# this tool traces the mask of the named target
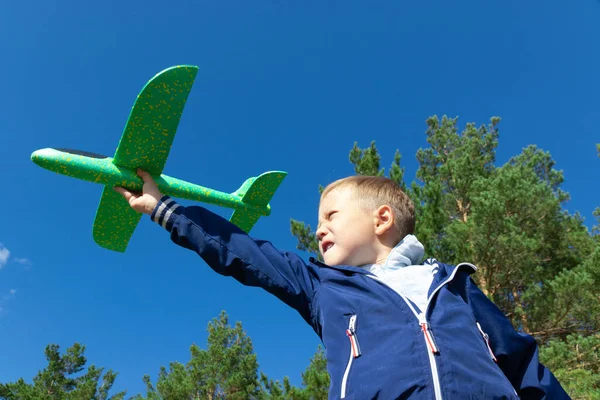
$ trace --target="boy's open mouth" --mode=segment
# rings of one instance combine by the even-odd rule
[[[332,242],[324,242],[322,245],[323,253],[325,253],[335,244]]]

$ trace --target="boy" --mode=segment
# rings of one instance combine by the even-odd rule
[[[321,338],[327,353],[327,368],[331,379],[329,399],[396,399],[400,398],[447,399],[512,399],[569,398],[551,372],[539,363],[536,342],[531,336],[517,333],[498,308],[482,294],[470,277],[476,268],[466,262],[453,267],[431,259],[420,265],[425,249],[412,233],[415,225],[414,206],[406,194],[391,180],[381,177],[354,176],[334,182],[323,191],[319,208],[319,224],[316,232],[324,263],[311,258],[308,264],[294,253],[280,252],[267,241],[253,239],[227,220],[199,206],[183,207],[160,193],[149,173],[137,171],[144,182],[142,194],[134,194],[122,188],[116,188],[136,211],[146,214],[168,231],[173,242],[198,253],[216,273],[235,278],[244,285],[262,287],[296,310]]]

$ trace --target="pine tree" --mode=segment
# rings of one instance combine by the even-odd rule
[[[329,390],[330,378],[326,369],[327,364],[325,353],[323,347],[319,345],[307,368],[302,374],[302,387],[298,388],[291,385],[288,376],[283,379],[283,385],[277,381],[270,380],[262,373],[261,377],[262,390],[261,397],[262,400],[316,400],[327,399]]]
[[[103,375],[103,368],[97,368],[92,364],[84,374],[79,374],[83,371],[87,361],[84,355],[85,347],[77,342],[73,346],[69,347],[64,355],[60,354],[58,345],[54,344],[48,345],[45,350],[48,365],[33,378],[33,384],[28,383],[22,378],[13,383],[0,384],[0,399],[11,400],[123,400],[127,392],[121,392],[112,396],[108,395],[118,374],[110,370]]]
[[[150,400],[243,399],[257,398],[259,394],[259,383],[257,375],[258,363],[253,348],[251,339],[246,335],[240,322],[236,322],[234,327],[230,326],[226,312],[222,311],[218,318],[214,318],[208,325],[208,348],[204,350],[194,344],[190,348],[190,359],[186,365],[176,362],[171,362],[168,372],[165,367],[161,367],[155,387],[152,383],[149,376],[145,375],[143,379],[147,387],[147,394],[145,398],[140,395],[134,398],[140,400],[145,399]]]

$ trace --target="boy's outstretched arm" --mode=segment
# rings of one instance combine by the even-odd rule
[[[151,219],[170,232],[172,241],[199,254],[209,266],[219,274],[232,277],[247,286],[259,286],[273,294],[300,313],[303,318],[319,333],[318,315],[313,308],[314,300],[319,284],[318,274],[314,268],[308,265],[297,255],[293,253],[280,252],[270,242],[254,239],[229,221],[200,206],[183,207],[167,196],[163,196],[149,173],[138,170],[138,175],[144,180],[143,193],[133,193],[123,188],[115,187],[136,211],[149,215]]]
[[[521,399],[571,399],[549,369],[540,363],[537,342],[532,336],[516,331],[511,322],[502,312],[477,286],[474,281],[470,278],[469,300],[475,316],[485,332],[489,335],[490,345],[498,361],[499,366],[510,381]]]

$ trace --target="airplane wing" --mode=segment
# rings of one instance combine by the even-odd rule
[[[101,198],[96,214],[93,229],[93,237],[96,243],[105,248],[120,252],[124,252],[135,229],[140,220],[142,215],[131,208],[128,203],[120,194],[114,191],[111,187],[105,186]]]
[[[137,97],[112,161],[115,165],[134,169],[140,168],[154,175],[160,175],[166,163],[177,128],[186,102],[197,73],[198,67],[183,65],[169,68],[154,76],[144,87]],[[93,239],[101,246],[115,251],[124,252],[142,215],[132,209],[122,196],[110,187],[105,187],[97,210],[93,228]]]
[[[167,69],[154,76],[145,86],[139,94],[131,111],[125,128],[115,153],[113,163],[119,166],[144,169],[154,175],[160,175],[167,160],[171,147],[184,107],[198,71],[198,66],[176,66]]]

